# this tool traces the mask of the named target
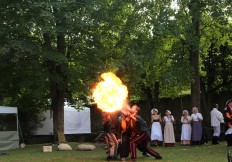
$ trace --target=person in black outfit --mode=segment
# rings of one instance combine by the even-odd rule
[[[121,118],[121,128],[120,126],[121,130],[121,134],[119,142],[119,153],[122,161],[125,161],[127,156],[129,156],[130,148],[130,139],[132,130],[131,125],[131,117],[130,119],[129,114],[123,114]]]
[[[107,112],[103,112],[103,117],[102,122],[104,133],[105,133],[105,137],[107,145],[107,155],[108,155],[106,159],[107,161],[114,160],[117,158],[118,142],[116,135],[117,131],[117,126],[116,119],[114,119],[114,114],[109,113]]]
[[[146,123],[141,116],[137,115],[137,114],[140,109],[137,105],[134,105],[131,109],[131,114],[130,116],[133,121],[133,127],[132,136],[130,142],[130,152],[132,161],[137,159],[137,155],[136,148],[137,147],[142,151],[149,154],[157,159],[162,159],[162,156],[158,153],[147,146],[148,142],[150,139],[150,134],[148,133],[149,129]]]
[[[226,130],[225,130],[226,132],[225,133],[227,141],[227,146],[232,146],[232,100],[228,100],[226,103],[226,108],[224,112],[224,119],[226,126]]]

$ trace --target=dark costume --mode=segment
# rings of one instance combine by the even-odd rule
[[[121,158],[125,158],[129,156],[130,148],[130,139],[132,130],[130,122],[131,122],[131,118],[130,120],[127,120],[127,117],[126,117],[121,120],[121,138],[120,136],[121,142],[119,144],[119,148],[118,150],[120,151],[118,151],[120,155]]]
[[[108,156],[107,155],[107,160],[111,160],[116,158],[117,154],[118,147],[118,143],[116,135],[117,131],[117,123],[118,119],[113,116],[109,113],[105,113],[104,115],[103,113],[103,120],[102,122],[105,135],[105,139],[107,144],[107,152],[106,152]]]
[[[158,159],[162,159],[162,158],[159,153],[158,153],[147,146],[148,142],[150,139],[150,134],[148,133],[149,129],[145,121],[138,115],[135,116],[136,120],[135,122],[134,120],[132,136],[130,143],[130,149],[131,159],[137,159],[137,156],[136,147],[138,147],[138,149],[144,153],[147,153],[154,157],[156,157]]]
[[[228,146],[232,146],[232,108],[227,105],[231,102],[232,102],[232,100],[228,100],[230,101],[227,101],[226,106],[227,106],[224,112],[224,119],[226,127],[225,130],[226,128],[225,133],[226,131],[225,135],[226,133],[227,144]]]

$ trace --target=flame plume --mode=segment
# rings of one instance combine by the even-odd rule
[[[98,107],[99,108],[103,110],[101,111],[108,112],[114,112],[122,109],[124,102],[126,99],[128,95],[128,91],[126,86],[122,84],[122,81],[114,74],[110,72],[106,73],[102,73],[101,78],[104,80],[100,82],[99,82],[93,92],[93,98],[96,103],[97,103]]]

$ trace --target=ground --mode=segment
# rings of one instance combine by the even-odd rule
[[[53,151],[49,153],[44,153],[42,150],[42,146],[49,144],[26,145],[26,148],[22,149],[18,149],[7,151],[0,151],[1,153],[5,153],[9,154],[0,156],[0,162],[93,162],[101,162],[105,161],[106,156],[104,146],[106,146],[102,143],[93,143],[97,148],[93,151],[75,151],[76,146],[77,148],[78,143],[69,143],[72,147],[74,151],[57,151],[57,146],[53,146]],[[178,142],[175,147],[170,148],[166,147],[151,147],[158,152],[163,156],[163,160],[156,160],[151,157],[143,157],[141,153],[138,150],[138,157],[137,161],[147,162],[151,161],[174,162],[197,162],[195,161],[202,162],[227,162],[227,151],[230,150],[232,151],[232,147],[227,147],[226,142],[222,142],[218,145],[212,145],[209,143],[204,145],[198,146],[181,146]],[[127,161],[130,161],[130,158],[128,156]],[[121,160],[116,160],[119,161]]]

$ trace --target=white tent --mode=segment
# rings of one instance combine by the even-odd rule
[[[66,106],[64,108],[64,134],[80,134],[91,133],[90,116],[90,108],[84,108],[84,109],[79,111],[72,107]],[[48,110],[44,112],[44,117],[46,117],[46,118],[42,123],[42,127],[38,129],[37,130],[35,134],[36,135],[49,135],[53,134],[53,121],[52,112]]]
[[[10,121],[0,121],[0,129],[1,127],[0,134],[0,150],[7,150],[12,149],[19,148],[19,140],[18,123],[18,114],[17,107],[14,107],[0,106],[0,115],[6,115],[13,114],[15,119],[15,121],[11,122],[15,124],[15,129],[13,130],[8,130],[8,127],[7,129],[5,125],[4,127],[4,123],[8,122]],[[2,119],[1,117],[0,119]]]

